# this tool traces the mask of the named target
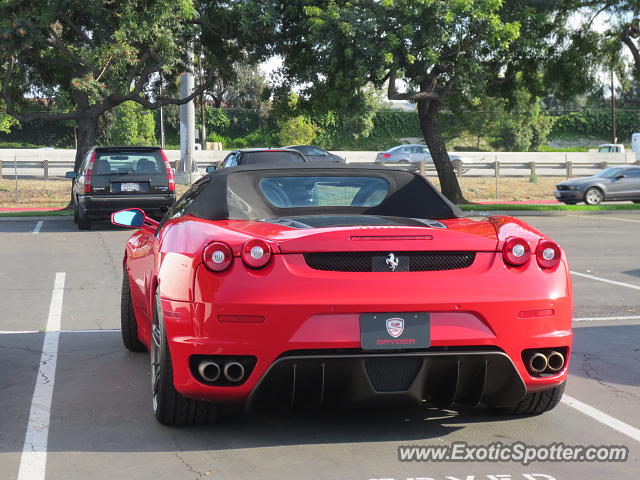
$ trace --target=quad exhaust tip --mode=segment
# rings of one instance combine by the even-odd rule
[[[565,359],[563,354],[557,351],[551,351],[548,356],[548,369],[554,372],[560,371],[564,367]]]
[[[547,369],[548,365],[548,359],[544,354],[537,352],[530,356],[528,363],[529,370],[534,373],[539,374],[543,372]]]
[[[245,373],[245,368],[240,362],[230,361],[225,364],[223,372],[226,379],[230,382],[236,383],[241,381],[244,377]]]
[[[203,379],[209,382],[215,382],[220,378],[221,372],[220,366],[216,362],[208,360],[204,360],[199,363],[198,368],[198,372]]]

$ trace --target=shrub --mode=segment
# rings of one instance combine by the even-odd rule
[[[280,143],[283,145],[298,144],[306,145],[307,144],[311,144],[318,134],[319,128],[310,122],[306,117],[300,115],[298,116],[281,121],[279,125],[280,129],[279,134]]]
[[[126,101],[113,110],[113,115],[108,124],[106,134],[107,143],[123,145],[148,145],[156,143],[155,136],[155,123],[154,116],[151,112],[146,110],[140,105],[132,101]]]

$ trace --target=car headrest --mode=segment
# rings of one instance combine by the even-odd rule
[[[136,173],[157,173],[156,163],[147,158],[142,158],[138,160],[136,167]]]
[[[104,174],[107,174],[111,172],[111,167],[110,162],[104,159],[99,159],[95,162],[94,171],[96,175]]]

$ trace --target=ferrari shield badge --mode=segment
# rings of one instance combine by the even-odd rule
[[[404,319],[395,317],[397,318],[391,318],[386,320],[386,327],[388,332],[392,337],[397,338],[403,333],[404,329]]]

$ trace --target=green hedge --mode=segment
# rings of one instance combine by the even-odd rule
[[[422,137],[416,111],[380,110],[375,116],[373,129],[368,137],[355,139],[344,131],[342,118],[335,116],[329,119],[325,116],[310,119],[323,129],[314,142],[324,148],[336,150],[383,150],[398,143],[401,138]],[[278,141],[278,121],[272,113],[263,111],[235,109],[223,109],[229,121],[224,127],[208,125],[207,134],[212,134],[228,148],[260,146],[275,146]],[[33,121],[24,123],[18,127],[14,127],[10,133],[0,133],[0,146],[50,146],[58,148],[74,148],[74,128],[62,122]],[[610,137],[611,115],[609,109],[587,110],[556,115],[551,137],[570,135],[597,138],[606,138]],[[640,110],[619,110],[617,114],[617,132],[621,141],[629,142],[631,134],[640,130]],[[466,133],[464,123],[451,112],[440,112],[439,125],[445,140],[450,141]],[[165,143],[179,145],[178,108],[167,107],[165,111]],[[160,138],[159,112],[155,110],[156,138]],[[478,118],[483,115],[496,115],[490,112],[468,112]],[[199,109],[195,115],[199,121]]]
[[[44,146],[60,148],[75,148],[74,128],[63,122],[41,121],[22,122],[20,125],[12,127],[10,133],[0,133],[0,143],[5,143],[19,145],[25,145],[27,149],[32,145]]]
[[[558,116],[556,120],[552,131],[552,135],[581,135],[587,137],[593,137],[606,138],[611,135],[611,110],[586,110],[579,112],[572,112]],[[618,110],[616,116],[616,129],[618,138],[625,142],[630,142],[632,133],[640,132],[640,111],[636,110]]]

